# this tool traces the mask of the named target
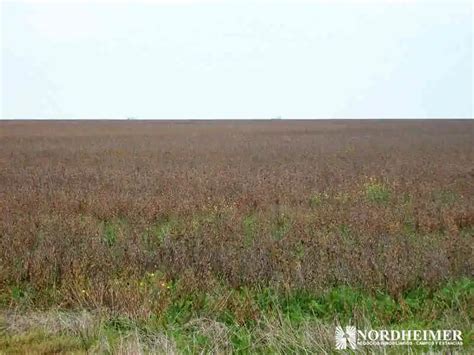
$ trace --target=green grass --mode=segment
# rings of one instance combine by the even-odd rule
[[[333,337],[335,324],[354,324],[360,328],[387,329],[459,329],[463,331],[464,345],[462,350],[473,349],[472,337],[474,283],[472,279],[465,278],[449,282],[434,291],[420,287],[412,289],[397,300],[384,293],[369,294],[357,288],[341,286],[319,293],[302,290],[280,290],[270,287],[260,287],[236,289],[220,284],[211,292],[196,292],[184,295],[179,291],[179,287],[173,287],[167,295],[168,304],[162,311],[143,317],[105,312],[94,313],[92,309],[87,313],[47,311],[30,315],[27,310],[13,318],[7,312],[0,320],[0,350],[8,353],[30,351],[48,353],[54,352],[119,351],[164,351],[185,353],[206,352],[269,353],[334,351]],[[413,350],[427,351],[433,349],[420,347]],[[156,275],[146,275],[144,279],[153,279]],[[397,347],[386,348],[396,353]],[[447,350],[440,347],[433,350]],[[19,296],[12,293],[11,297]],[[368,349],[379,351],[383,349]]]
[[[243,229],[245,237],[245,245],[250,246],[253,242],[256,236],[257,227],[258,221],[256,216],[254,215],[249,215],[244,217],[242,224],[243,224]]]
[[[389,188],[385,184],[371,180],[370,182],[366,183],[365,188],[365,194],[367,199],[371,202],[379,204],[385,204],[389,201],[391,196],[391,192]]]

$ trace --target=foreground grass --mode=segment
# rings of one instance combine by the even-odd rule
[[[463,332],[464,345],[460,348],[434,347],[389,348],[361,347],[362,351],[412,351],[448,350],[468,352],[473,349],[473,313],[474,281],[465,278],[447,284],[435,291],[419,288],[406,293],[397,300],[383,293],[369,295],[357,289],[346,287],[338,287],[319,294],[298,290],[277,290],[270,288],[248,288],[234,289],[220,285],[214,292],[205,292],[183,295],[174,289],[170,290],[167,304],[161,313],[144,317],[120,314],[104,310],[92,310],[68,311],[57,309],[32,312],[26,308],[2,311],[0,318],[0,350],[6,353],[107,352],[120,353],[159,352],[174,353],[221,352],[254,353],[283,353],[334,352],[334,327],[339,324],[344,325],[352,324],[361,329],[458,329]]]

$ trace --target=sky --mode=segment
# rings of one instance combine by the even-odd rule
[[[152,119],[323,118],[473,118],[473,2],[460,0],[442,1],[415,0],[341,1],[302,0],[284,1],[217,1],[181,0],[133,1],[47,1],[1,1],[1,119],[136,118]]]

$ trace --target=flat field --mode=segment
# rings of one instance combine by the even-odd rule
[[[360,351],[473,351],[474,289],[474,121],[440,120],[355,120],[299,121],[274,120],[270,121],[0,121],[0,352],[238,352],[245,353],[334,352],[334,325],[355,325],[360,329],[461,329],[464,345],[448,348],[436,345],[421,346],[359,347]]]

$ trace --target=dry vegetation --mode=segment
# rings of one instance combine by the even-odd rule
[[[293,305],[307,304],[314,319],[326,319],[327,323],[311,323],[303,316],[297,323],[309,332],[315,327],[322,334],[331,333],[327,325],[337,320],[369,321],[373,324],[402,323],[417,315],[417,321],[438,321],[450,313],[465,331],[470,331],[474,261],[474,121],[274,121],[168,122],[109,121],[77,122],[0,122],[0,306],[6,311],[24,312],[54,309],[98,312],[134,322],[155,319],[157,329],[166,324],[178,324],[205,339],[220,333],[226,339],[222,348],[210,348],[198,338],[187,350],[226,351],[240,349],[235,337],[241,325],[258,324],[259,335],[249,335],[251,344],[262,342],[262,349],[243,344],[241,351],[269,349],[277,351],[331,349],[330,339],[322,335],[318,344],[292,323],[263,321],[269,317],[264,309],[273,308],[262,300],[262,294],[271,293],[268,299],[282,296]],[[441,290],[462,289],[455,306],[437,307]],[[146,334],[171,352],[180,341],[150,330]],[[423,290],[426,303],[415,311],[405,301],[414,290]],[[368,319],[373,311],[356,311],[361,299],[372,299],[379,308],[374,319]],[[334,289],[338,295],[349,293],[349,301],[330,310]],[[97,350],[101,343],[90,341],[79,346]],[[382,293],[390,302],[377,304]],[[144,341],[142,336],[129,341]]]

